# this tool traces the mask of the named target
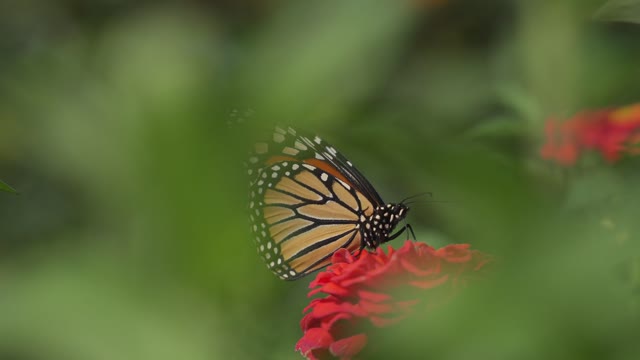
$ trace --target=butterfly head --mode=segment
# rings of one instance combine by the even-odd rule
[[[390,237],[394,229],[399,222],[406,217],[409,207],[402,203],[396,204],[387,204],[376,208],[371,216],[367,220],[364,225],[364,239],[365,245],[371,248],[374,248],[387,241]]]

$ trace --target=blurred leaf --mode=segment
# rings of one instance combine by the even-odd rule
[[[616,21],[625,22],[640,23],[640,0],[610,0],[594,13],[594,18],[598,20],[609,21]]]
[[[566,1],[531,2],[518,2],[523,17],[518,30],[519,36],[518,43],[519,51],[523,61],[526,88],[533,98],[540,104],[543,114],[561,113],[572,106],[581,93],[577,81],[578,77],[576,64],[580,64],[584,60],[579,53],[581,27],[583,22],[579,14],[575,3]]]
[[[520,136],[521,135],[526,134],[527,130],[525,123],[508,117],[495,117],[479,124],[468,131],[467,135],[473,138],[487,138]]]
[[[19,267],[2,267],[2,282],[0,286],[0,318],[0,354],[5,350],[33,353],[35,359],[61,359],[66,358],[89,359],[175,359],[183,356],[190,359],[221,359],[223,343],[219,341],[224,334],[216,322],[216,308],[197,299],[196,295],[183,288],[175,288],[165,281],[160,288],[146,282],[144,286],[134,280],[134,270],[121,263],[124,267],[118,271],[112,268],[113,259],[100,254],[82,252],[79,256],[59,253],[51,261],[36,265],[27,270]]]
[[[522,118],[533,123],[539,122],[543,116],[540,107],[535,98],[525,90],[518,87],[509,85],[498,88],[497,95],[502,104]]]
[[[0,180],[0,191],[4,191],[12,193],[17,193],[17,191],[7,184]]]
[[[595,170],[583,176],[575,178],[571,186],[568,190],[567,197],[567,207],[571,209],[578,209],[590,205],[596,205],[620,193],[621,184],[619,176],[614,172],[608,169],[602,169],[600,170]]]
[[[242,78],[242,92],[264,117],[288,121],[314,121],[313,117],[325,119],[337,119],[349,103],[361,99],[374,90],[390,71],[389,67],[398,57],[400,40],[413,23],[410,8],[404,4],[387,2],[373,3],[359,0],[350,2],[328,2],[291,6],[281,13],[264,29],[251,53]],[[304,24],[304,31],[300,31],[300,24]]]

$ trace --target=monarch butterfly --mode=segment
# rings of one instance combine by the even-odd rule
[[[250,154],[247,171],[250,178],[249,216],[258,251],[271,271],[284,280],[296,280],[329,264],[332,254],[342,247],[353,253],[368,248],[372,249],[399,236],[405,229],[412,230],[409,224],[392,234],[393,229],[406,215],[409,209],[403,202],[387,205],[366,178],[337,150],[317,136],[313,138],[301,135],[291,128],[286,130],[276,127],[272,141],[257,143]]]

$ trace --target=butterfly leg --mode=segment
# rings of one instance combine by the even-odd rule
[[[390,235],[383,243],[389,242],[389,241],[393,240],[401,235],[403,232],[408,231],[412,234],[414,240],[416,237],[411,225],[409,224],[407,224],[400,229],[394,234]]]
[[[410,224],[406,224],[405,227],[411,234],[411,235],[414,241],[415,239],[416,241],[416,236],[412,227]]]

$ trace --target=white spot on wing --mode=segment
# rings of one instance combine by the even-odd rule
[[[299,150],[290,147],[286,147],[281,151],[285,154],[289,155],[294,156],[298,154]]]
[[[267,152],[268,150],[268,144],[266,143],[258,143],[256,144],[255,145],[255,152],[258,154],[263,154]]]
[[[277,143],[280,143],[284,141],[285,137],[283,134],[278,133],[274,133],[273,137],[273,141]]]
[[[321,180],[326,182],[328,179],[328,174],[324,173],[322,173],[320,177],[321,177]]]
[[[298,149],[304,151],[308,149],[306,145],[305,145],[301,142],[297,140],[296,139],[294,146]]]
[[[303,164],[303,166],[309,170],[313,171],[313,170],[317,169],[313,166],[308,164]]]

